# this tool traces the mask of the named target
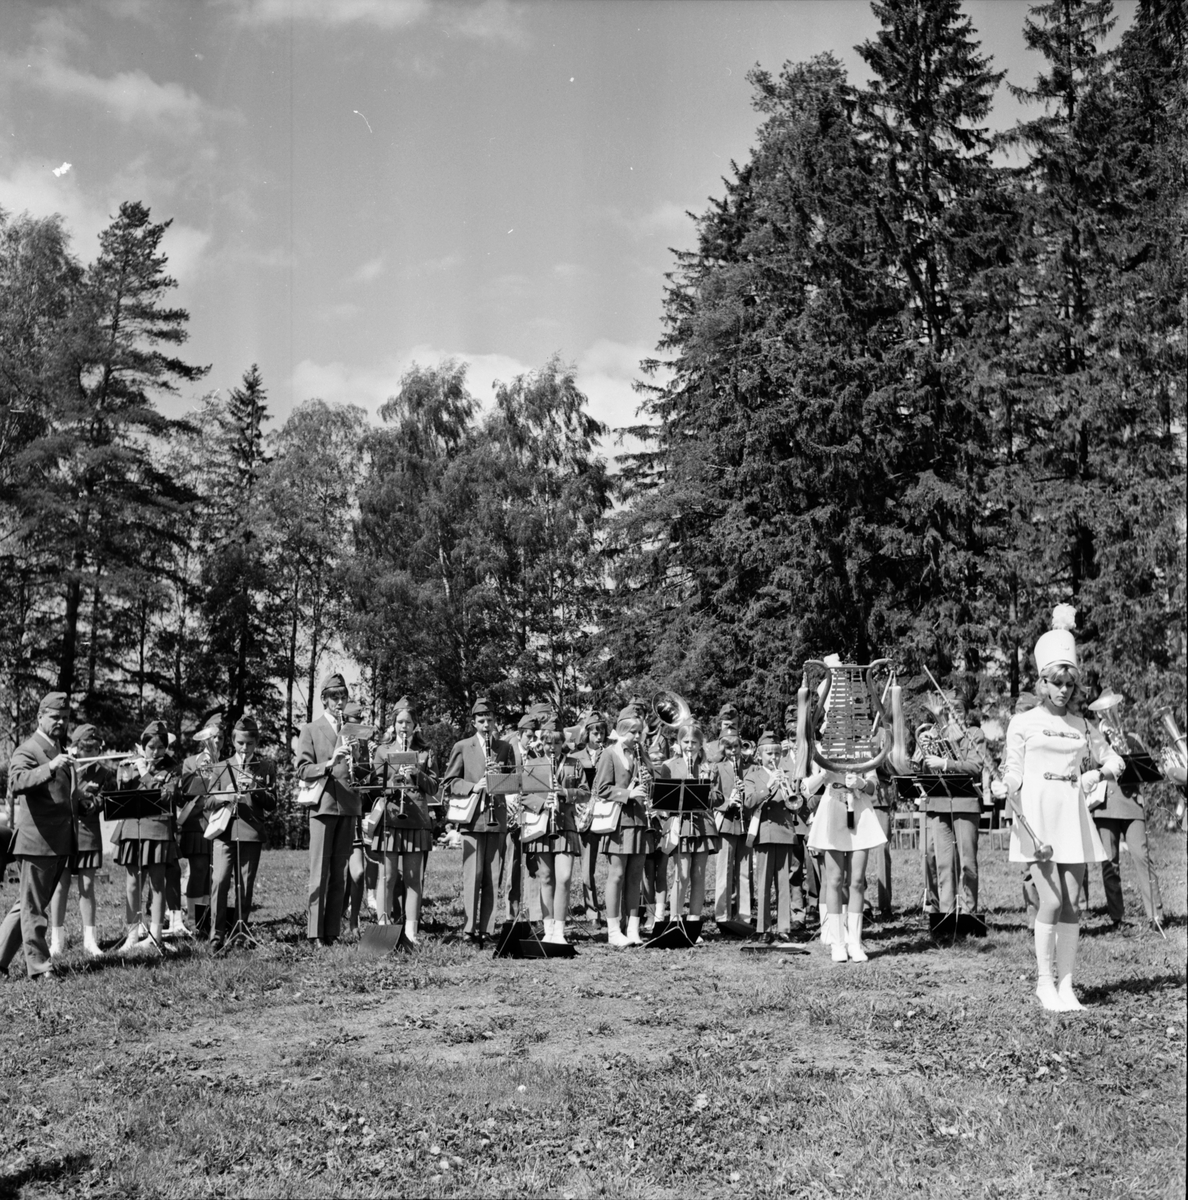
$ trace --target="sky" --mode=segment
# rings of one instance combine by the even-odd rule
[[[205,382],[162,407],[174,415],[192,407],[202,390],[233,388],[253,362],[261,367],[275,424],[309,397],[359,404],[374,414],[410,364],[465,359],[472,393],[489,403],[493,384],[541,366],[554,353],[575,366],[594,415],[614,427],[632,422],[638,400],[631,387],[660,336],[664,279],[675,249],[693,245],[692,212],[704,211],[733,161],[745,161],[758,125],[746,72],[833,51],[859,83],[866,75],[855,45],[874,34],[877,24],[865,0],[443,0],[89,0],[63,4],[0,0],[0,206],[11,213],[63,214],[81,259],[93,259],[99,234],[123,200],[140,200],[173,224],[164,241],[178,301],[191,314],[187,359],[212,366]],[[1041,64],[1023,43],[1025,1],[971,0],[965,6],[987,52],[1015,85],[1031,83]],[[1024,110],[1003,88],[993,116],[996,127],[1009,126]],[[1117,36],[1133,18],[1134,2],[1119,3]]]

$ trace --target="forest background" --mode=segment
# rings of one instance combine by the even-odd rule
[[[199,384],[208,369],[184,359],[189,313],[173,306],[161,223],[138,201],[124,203],[84,265],[62,220],[0,212],[0,757],[27,732],[46,689],[69,691],[76,713],[126,748],[152,716],[184,735],[213,706],[255,714],[276,746],[311,716],[321,676],[350,659],[379,723],[404,693],[417,698],[430,737],[448,743],[477,694],[496,695],[512,713],[549,699],[565,714],[673,687],[706,716],[735,700],[749,735],[781,722],[806,658],[834,651],[859,662],[885,654],[917,692],[925,664],[979,713],[1003,715],[1032,681],[1030,651],[1057,601],[1078,607],[1082,652],[1093,679],[1127,694],[1131,727],[1156,742],[1159,710],[1185,711],[1185,199],[1188,195],[1184,0],[1144,0],[1114,49],[1104,48],[1113,16],[1104,0],[1055,0],[1032,7],[1024,36],[1045,67],[1023,94],[1030,119],[993,136],[985,122],[1001,79],[956,0],[875,2],[880,32],[859,48],[872,80],[855,88],[831,55],[750,76],[760,120],[752,150],[697,219],[694,249],[674,252],[656,357],[641,364],[639,420],[618,457],[560,357],[498,386],[488,407],[470,393],[461,362],[411,368],[373,425],[362,409],[311,398],[274,428],[264,379],[253,365],[230,395],[208,394],[184,420],[164,417],[158,401]]]

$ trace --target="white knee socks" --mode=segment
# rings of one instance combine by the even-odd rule
[[[1061,922],[1055,926],[1055,948],[1057,987],[1060,1009],[1064,1011],[1076,1011],[1084,1008],[1073,991],[1072,980],[1079,938],[1079,924]]]
[[[1034,939],[1037,964],[1037,981],[1036,994],[1044,1008],[1051,1011],[1061,1011],[1061,1006],[1053,976],[1053,961],[1057,942],[1055,925],[1036,920],[1034,931]]]

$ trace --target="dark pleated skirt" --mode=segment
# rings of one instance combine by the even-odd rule
[[[525,844],[524,848],[526,852],[565,854],[580,856],[581,852],[581,839],[575,830],[562,830]]]
[[[648,854],[654,847],[655,836],[648,826],[633,825],[625,827],[621,826],[613,833],[604,835],[601,851],[604,855]]]
[[[178,860],[178,850],[176,842],[171,840],[129,840],[121,842],[117,860],[120,865],[145,867],[160,864],[168,864]],[[139,846],[139,863],[136,853]]]
[[[75,875],[84,870],[93,870],[102,868],[102,849],[84,850],[74,851],[70,857],[68,867],[70,873]]]
[[[388,853],[426,853],[432,848],[432,833],[429,829],[417,828],[396,828],[386,830],[383,840],[382,850]],[[371,839],[370,848],[374,853],[381,849],[379,835]]]
[[[183,830],[180,836],[180,844],[179,853],[181,857],[186,858],[209,856],[211,852],[211,842],[205,838],[202,832]]]

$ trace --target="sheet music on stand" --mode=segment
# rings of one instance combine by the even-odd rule
[[[712,812],[712,784],[706,781],[656,779],[653,784],[651,806],[653,810],[674,814],[680,812]]]
[[[113,822],[127,820],[152,819],[169,813],[171,806],[170,802],[162,800],[162,789],[128,789],[101,792],[104,819]]]
[[[488,794],[492,796],[499,796],[548,793],[553,791],[551,763],[547,762],[526,762],[523,767],[504,772],[489,772],[487,776]]]
[[[951,799],[958,798],[966,799],[973,797],[982,798],[982,780],[980,775],[960,773],[920,773],[918,774],[893,776],[900,798],[909,803],[915,803],[922,799],[947,798]]]

